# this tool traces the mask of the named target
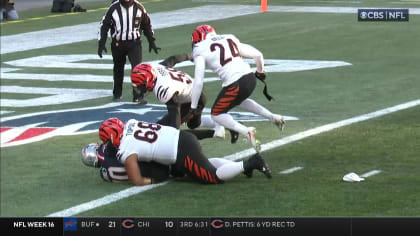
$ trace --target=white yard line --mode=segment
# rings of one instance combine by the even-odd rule
[[[262,151],[266,151],[290,143],[312,136],[356,123],[386,115],[395,112],[414,107],[420,105],[420,99],[412,101],[370,113],[325,125],[305,131],[270,142],[262,145]],[[67,209],[50,214],[48,217],[62,217],[75,215],[99,207],[106,205],[111,203],[146,191],[157,187],[165,185],[170,182],[164,182],[159,184],[139,187],[132,187],[119,192],[107,195],[104,197],[81,204]],[[223,157],[232,160],[237,160],[242,159],[255,153],[254,149],[246,149],[246,150]]]
[[[360,177],[365,178],[372,177],[370,176],[376,175],[382,172],[381,170],[373,170],[371,171],[370,171],[361,175],[360,176]]]
[[[278,173],[283,174],[290,174],[300,170],[304,169],[304,167],[295,167],[291,168],[284,170]]]
[[[45,30],[24,33],[0,37],[1,42],[8,42],[1,44],[1,54],[4,54],[61,45],[98,39],[99,23],[100,19],[96,22]],[[224,19],[239,16],[258,13],[260,8],[240,5],[232,6],[234,5],[210,5],[204,6],[177,10],[165,12],[151,13],[150,15],[154,30],[183,25],[196,23],[206,21],[210,21]]]

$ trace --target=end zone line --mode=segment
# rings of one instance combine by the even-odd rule
[[[266,151],[278,147],[315,135],[345,126],[386,115],[395,112],[420,105],[420,99],[412,101],[370,113],[325,125],[282,138],[262,145],[262,151]],[[144,186],[131,187],[121,191],[107,195],[101,198],[94,200],[60,211],[48,215],[47,217],[63,217],[75,215],[95,208],[100,207],[125,198],[165,185],[171,181],[167,181],[159,184]],[[237,160],[242,159],[255,153],[254,149],[252,148],[223,157],[232,160]]]

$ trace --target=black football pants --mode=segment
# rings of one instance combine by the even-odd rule
[[[126,61],[127,55],[131,65],[132,70],[137,64],[141,63],[142,59],[142,49],[141,42],[138,38],[138,40],[123,41],[119,41],[113,40],[111,44],[111,48],[113,59],[114,66],[113,69],[113,78],[114,82],[113,89],[113,94],[114,98],[118,98],[122,96],[123,83],[124,77],[124,68]],[[133,89],[133,99],[137,99],[141,96]]]

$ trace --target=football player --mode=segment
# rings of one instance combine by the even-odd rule
[[[147,185],[153,183],[153,179],[144,175],[139,167],[144,162],[154,162],[169,166],[176,171],[192,177],[202,183],[209,183],[213,184],[222,183],[241,173],[252,176],[252,171],[256,169],[260,171],[271,179],[271,171],[261,156],[257,153],[246,161],[234,162],[225,160],[217,167],[212,164],[202,152],[200,144],[196,136],[188,132],[177,129],[173,127],[139,121],[132,119],[125,124],[117,118],[111,118],[104,121],[99,128],[99,136],[103,143],[107,143],[118,149],[116,157],[124,166],[129,179],[134,185]]]
[[[192,114],[188,113],[191,106],[191,99],[193,79],[187,74],[181,71],[172,68],[175,64],[183,61],[192,59],[191,54],[183,54],[169,57],[158,64],[141,63],[132,70],[131,79],[133,87],[142,94],[153,91],[156,96],[162,103],[166,104],[169,113],[156,123],[172,126],[179,129],[181,124],[187,121],[187,125],[190,129],[194,129],[200,127],[212,128],[214,131],[205,130],[195,131],[196,135],[202,138],[211,136],[212,137],[225,138],[225,128],[213,121],[210,116],[202,116],[202,110],[205,108],[206,98],[204,91],[200,91],[200,95],[198,98],[196,113]],[[238,140],[238,132],[230,130],[231,138],[231,142],[234,143]]]
[[[119,162],[116,158],[117,150],[113,145],[108,145],[108,143],[102,144],[95,143],[91,143],[82,148],[82,156],[81,161],[86,165],[92,167],[100,168],[100,176],[104,181],[111,182],[125,182],[129,181],[124,165]],[[144,162],[139,165],[142,174],[147,177],[151,178],[153,183],[157,183],[168,179],[172,176],[173,177],[178,177],[183,176],[173,170],[171,170],[169,166],[164,165],[154,162]]]
[[[85,146],[82,150],[82,161],[86,166],[100,168],[100,176],[104,181],[111,182],[126,182],[129,180],[124,165],[119,162],[116,157],[117,153],[117,149],[108,143],[103,144],[91,143]],[[158,183],[172,178],[185,176],[183,172],[169,166],[160,164],[152,161],[153,162],[140,162],[139,166],[142,176],[151,178],[151,183]],[[210,158],[209,162],[217,168],[232,161],[221,158]],[[252,172],[243,173],[252,178]]]
[[[218,75],[222,81],[222,88],[211,109],[211,116],[213,120],[227,128],[235,131],[247,137],[258,153],[261,149],[259,141],[256,138],[256,131],[254,127],[247,127],[240,123],[234,120],[232,116],[227,112],[236,106],[247,111],[252,112],[267,118],[273,122],[281,130],[284,128],[285,122],[282,116],[271,112],[248,97],[251,95],[256,85],[256,79],[265,80],[264,65],[264,61],[262,53],[252,46],[241,42],[232,34],[218,35],[213,27],[209,25],[201,25],[192,31],[193,56],[195,67],[195,73],[191,103],[191,109],[190,113],[195,114],[199,108],[200,95],[203,88],[203,80],[206,66]],[[252,58],[256,61],[257,71],[254,73],[251,69],[250,65],[243,60],[243,57]],[[265,93],[268,99],[270,97]]]

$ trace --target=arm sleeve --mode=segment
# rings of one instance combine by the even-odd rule
[[[200,56],[198,56],[194,58],[195,68],[195,78],[193,84],[193,88],[191,100],[191,107],[192,109],[196,109],[202,92],[203,86],[203,82],[205,71],[205,61],[204,57]]]
[[[143,13],[141,21],[140,29],[146,37],[149,43],[155,40],[154,36],[154,32],[152,29],[151,21],[149,16],[146,11],[144,7],[141,8],[143,9],[141,9]]]
[[[159,124],[160,124],[173,127],[177,129],[179,129],[181,125],[181,120],[180,109],[178,105],[171,99],[166,104],[168,112],[169,113],[157,122]]]
[[[109,29],[111,28],[112,24],[112,13],[111,8],[108,10],[100,23],[99,39],[98,39],[100,44],[105,45],[107,38]]]
[[[171,67],[175,66],[176,64],[187,60],[191,60],[192,59],[192,55],[190,54],[180,54],[178,55],[174,55],[167,58],[163,61],[158,64],[160,64],[164,66]]]
[[[261,73],[264,72],[264,60],[263,55],[259,50],[248,44],[240,43],[239,50],[241,56],[245,57],[252,58],[255,60],[257,67],[257,71]]]

